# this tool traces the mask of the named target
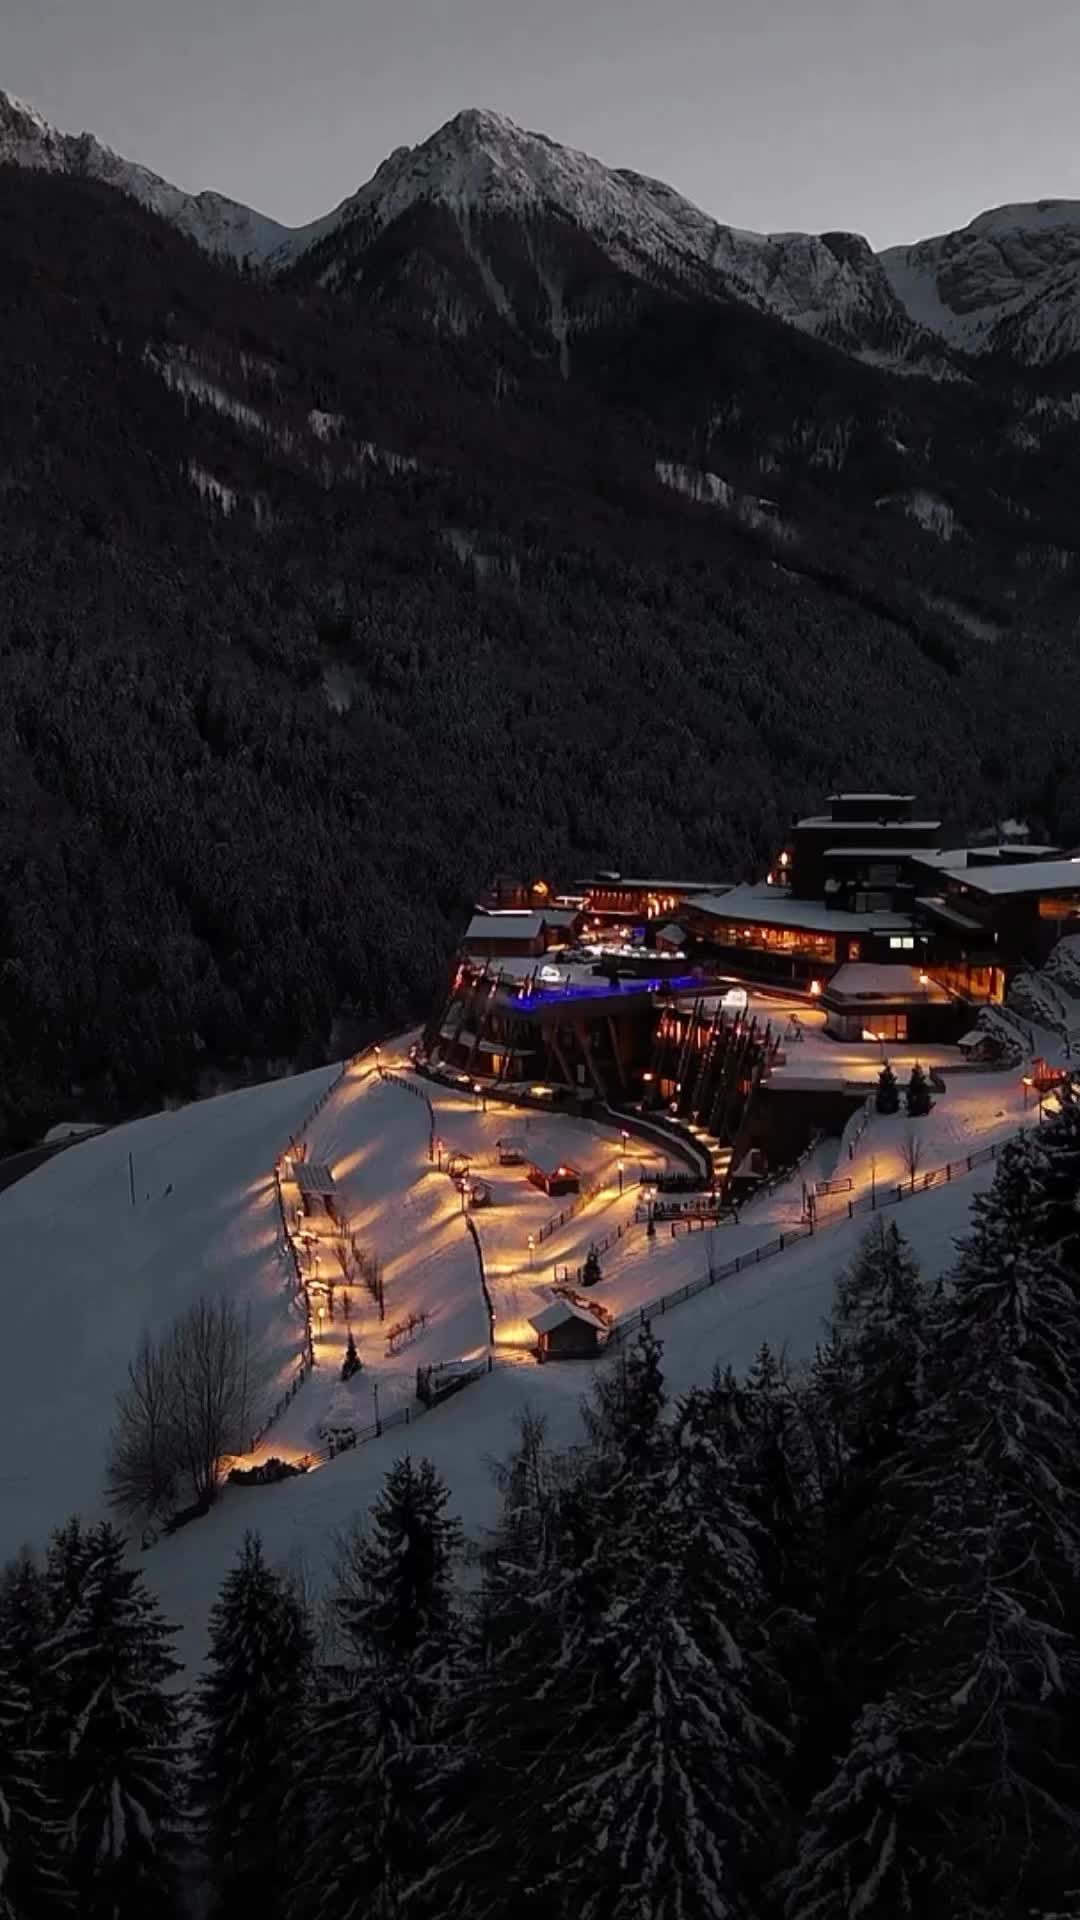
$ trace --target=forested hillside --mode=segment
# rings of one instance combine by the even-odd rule
[[[336,296],[315,285],[269,286],[209,260],[165,224],[107,187],[0,168],[0,347],[6,374],[0,445],[0,1139],[21,1140],[73,1109],[111,1115],[196,1092],[210,1077],[308,1062],[428,1003],[471,895],[495,867],[572,874],[595,861],[739,877],[768,852],[787,814],[837,778],[908,783],[960,825],[1018,811],[1047,833],[1075,832],[1080,802],[1072,724],[1080,691],[1071,564],[1032,569],[1028,548],[1074,537],[1062,504],[1075,480],[1071,434],[1046,440],[1037,467],[1004,450],[995,474],[987,461],[1032,395],[894,379],[737,306],[705,315],[659,291],[612,299],[569,369],[495,319],[460,336],[432,329],[396,287]],[[964,537],[946,540],[883,498],[910,481],[915,458],[927,488],[948,490]],[[724,507],[693,475],[720,474],[743,502]]]

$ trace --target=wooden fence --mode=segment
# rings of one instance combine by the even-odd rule
[[[482,1244],[475,1223],[470,1215],[465,1214],[465,1224],[474,1245],[479,1271],[479,1277],[487,1315],[489,1344],[494,1344],[496,1315],[486,1276]]]
[[[628,1221],[611,1228],[606,1234],[590,1242],[590,1250],[601,1257],[626,1236],[635,1222]],[[572,1269],[569,1264],[555,1265],[553,1271],[556,1285],[575,1279],[577,1284],[581,1284],[584,1267],[583,1263]]]
[[[348,1058],[311,1107],[278,1156],[273,1169],[275,1192],[283,1243],[304,1308],[304,1334],[298,1368],[292,1380],[251,1440],[251,1449],[253,1453],[289,1405],[316,1364],[310,1290],[286,1216],[281,1185],[280,1170],[283,1159],[298,1150],[308,1129],[349,1075],[373,1050],[374,1042]]]
[[[657,1297],[612,1326],[605,1345],[618,1344],[652,1320],[721,1281],[782,1254],[792,1246],[815,1233],[815,1223],[789,1229],[769,1241],[718,1266],[710,1266],[707,1272],[673,1292]],[[837,1224],[861,1214],[900,1204],[906,1199],[948,1183],[996,1160],[1005,1147],[1023,1136],[1024,1129],[972,1153],[903,1182],[875,1188],[856,1199],[839,1198],[836,1210],[826,1213],[827,1224]],[[817,1214],[817,1228],[824,1224],[820,1208]]]
[[[815,1211],[819,1224],[826,1219],[833,1222],[901,1203],[906,1199],[963,1177],[979,1167],[995,1161],[1006,1146],[1023,1137],[1025,1129],[960,1158],[924,1172],[917,1170],[901,1182],[874,1185],[869,1192],[854,1198],[847,1198],[842,1194],[825,1196],[826,1204],[816,1203]]]

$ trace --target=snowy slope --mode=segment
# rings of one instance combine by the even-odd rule
[[[894,295],[913,321],[955,347],[974,354],[1000,349],[1032,364],[1056,359],[1080,346],[1080,201],[1048,200],[1029,205],[1006,206],[983,213],[959,231],[882,252],[880,262]]]
[[[81,1140],[0,1194],[0,1231],[5,1257],[4,1339],[0,1345],[0,1558],[47,1531],[73,1509],[92,1515],[100,1511],[105,1451],[115,1395],[143,1328],[161,1333],[199,1294],[227,1292],[242,1310],[250,1308],[253,1346],[266,1381],[294,1363],[303,1327],[291,1304],[289,1274],[278,1247],[276,1206],[268,1174],[278,1150],[334,1072],[325,1070],[228,1095]],[[133,1164],[136,1204],[131,1207],[129,1153]]]

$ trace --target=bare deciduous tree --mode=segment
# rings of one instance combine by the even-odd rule
[[[225,1459],[247,1447],[249,1378],[249,1337],[247,1324],[228,1300],[212,1301],[204,1296],[194,1303],[159,1344],[145,1336],[129,1369],[128,1383],[119,1395],[107,1469],[109,1500],[126,1511],[158,1515],[174,1503],[181,1485],[186,1482],[195,1502],[209,1504],[218,1490]]]
[[[921,1139],[914,1130],[909,1130],[901,1149],[904,1166],[909,1178],[910,1191],[914,1191],[916,1177],[921,1165],[923,1148]]]
[[[108,1496],[112,1504],[129,1512],[142,1511],[155,1516],[172,1505],[179,1477],[178,1453],[172,1389],[167,1351],[144,1335],[133,1361],[128,1364],[128,1383],[117,1396],[117,1416],[110,1443],[107,1473]]]
[[[180,1457],[196,1501],[212,1501],[217,1490],[225,1457],[244,1451],[248,1361],[246,1332],[233,1304],[222,1298],[215,1302],[202,1296],[174,1326],[168,1344],[168,1362],[173,1388]]]

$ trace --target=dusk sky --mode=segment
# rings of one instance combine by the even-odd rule
[[[663,178],[726,223],[768,230],[846,228],[861,231],[878,247],[962,225],[982,209],[1008,200],[1080,196],[1075,90],[1080,64],[1080,8],[1071,0],[641,0],[0,0],[0,84],[70,131],[89,129],[110,145],[190,190],[211,187],[295,225],[326,211],[362,183],[394,146],[416,143],[463,106],[487,106],[600,158]]]

